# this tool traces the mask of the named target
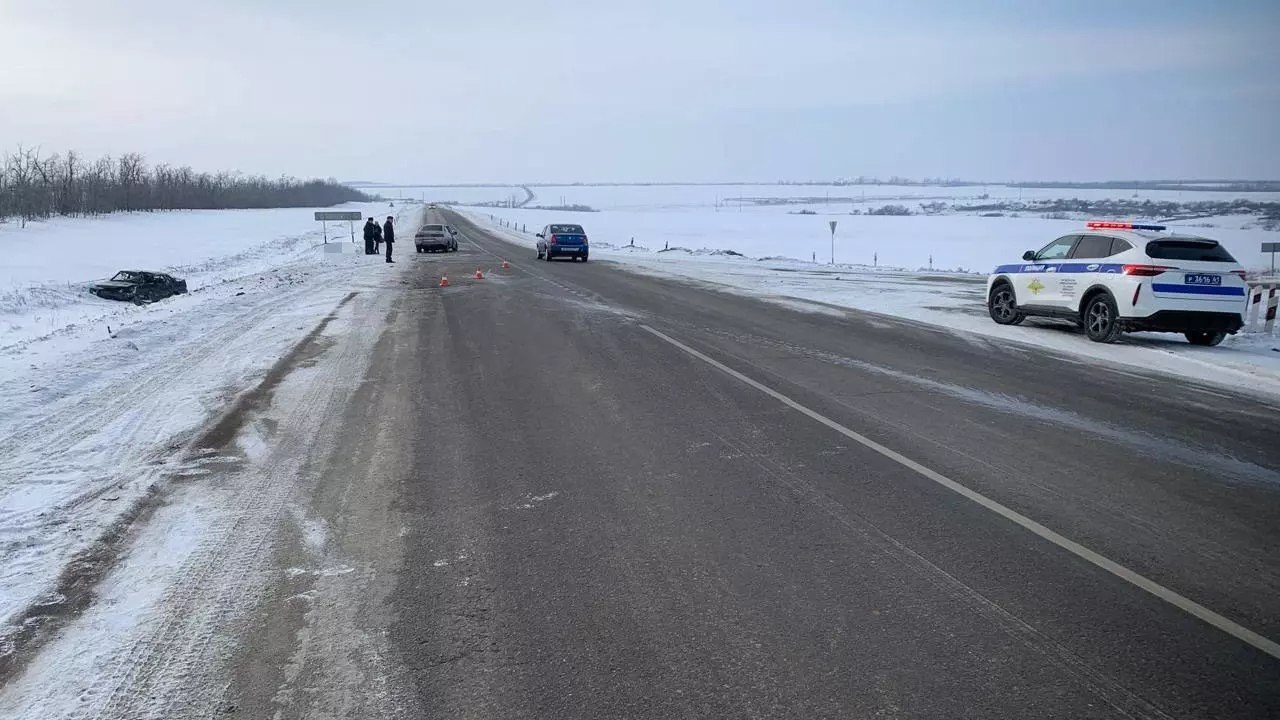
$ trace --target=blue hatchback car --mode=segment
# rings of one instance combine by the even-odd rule
[[[545,226],[542,232],[537,234],[537,258],[550,261],[555,257],[570,257],[587,262],[589,252],[587,235],[580,225],[572,224],[550,224]]]

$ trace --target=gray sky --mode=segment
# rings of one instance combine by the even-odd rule
[[[907,2],[763,1],[538,2],[534,0],[351,3],[332,0],[0,0],[0,143],[101,154],[140,151],[150,160],[212,169],[401,182],[823,179],[844,175],[959,176],[985,180],[1216,177],[1280,178],[1280,2],[1141,0]]]

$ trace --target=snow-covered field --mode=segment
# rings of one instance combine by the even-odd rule
[[[1189,202],[1240,199],[1280,202],[1280,193],[1256,192],[1224,192],[1201,190],[1122,190],[1043,188],[1020,188],[997,184],[956,186],[909,185],[750,185],[651,185],[645,186],[531,185],[536,197],[531,204],[549,205],[580,204],[603,210],[634,209],[663,209],[709,207],[718,202],[732,207],[741,198],[769,198],[782,199],[815,198],[833,206],[833,210],[846,212],[860,205],[875,207],[892,201],[911,205],[928,200],[977,201],[985,196],[987,200],[1027,201],[1041,199],[1076,198],[1085,200],[1124,199]],[[839,202],[838,198],[850,198],[853,202]]]
[[[326,234],[311,208],[290,209],[187,211],[147,213],[120,213],[94,218],[57,218],[39,223],[0,223],[0,349],[5,349],[72,328],[95,323],[116,327],[144,311],[121,303],[99,299],[85,291],[91,281],[107,278],[123,268],[167,271],[187,280],[190,290],[196,291],[308,256]],[[396,211],[385,202],[348,204],[336,209],[360,211],[364,216],[382,218]],[[328,223],[329,241],[350,243],[348,223]],[[361,228],[358,222],[353,230],[359,236]]]
[[[1037,217],[983,217],[971,214],[912,215],[908,217],[849,215],[848,206],[808,205],[816,215],[791,215],[796,206],[724,204],[727,196],[813,197],[815,192],[858,189],[818,186],[538,187],[535,203],[580,204],[596,207],[600,212],[571,212],[514,208],[474,208],[466,210],[475,220],[488,223],[532,253],[535,232],[549,222],[580,222],[592,239],[594,257],[616,261],[632,271],[694,280],[820,312],[832,312],[832,306],[864,310],[939,327],[981,344],[986,337],[1012,340],[1056,352],[1171,373],[1213,384],[1280,394],[1280,337],[1239,333],[1216,348],[1195,348],[1178,335],[1150,333],[1127,334],[1120,344],[1105,346],[1089,341],[1067,323],[1031,320],[1019,327],[999,327],[986,316],[983,293],[986,273],[997,264],[1016,261],[1025,250],[1037,248],[1060,234],[1081,228],[1080,220],[1054,220]],[[1248,217],[1201,218],[1181,229],[1219,239],[1247,266],[1261,270],[1268,261],[1260,252],[1260,242],[1280,240],[1280,232],[1242,228]],[[932,188],[937,192],[986,192],[996,196],[993,188]],[[1087,191],[1037,191],[1045,197],[1079,197]],[[925,194],[930,187],[876,188],[887,195],[907,190]],[[836,220],[835,265],[831,265],[830,220]],[[1217,193],[1196,192],[1211,199],[1224,199]]]
[[[531,209],[487,208],[475,210],[534,228],[554,220],[584,224],[593,240],[621,246],[632,242],[651,249],[673,248],[733,250],[754,257],[780,257],[828,263],[833,253],[829,221],[837,221],[834,254],[836,262],[887,266],[910,270],[929,268],[986,272],[998,264],[1017,261],[1026,249],[1038,249],[1056,236],[1081,227],[1080,219],[1049,220],[1030,213],[1017,217],[981,217],[978,213],[899,216],[850,215],[890,204],[902,204],[918,212],[919,201],[935,200],[958,203],[987,193],[989,201],[1040,198],[1104,199],[1118,196],[1097,190],[1022,190],[1001,186],[977,187],[871,186],[866,188],[799,185],[745,186],[534,187],[533,205],[581,204],[601,211],[571,213]],[[1223,242],[1246,267],[1262,270],[1271,260],[1260,252],[1261,241],[1280,241],[1280,232],[1243,228],[1256,220],[1252,215],[1236,215],[1169,224],[1183,232],[1206,235]],[[1224,201],[1240,196],[1202,191],[1138,191],[1139,199],[1205,200]],[[853,195],[856,201],[789,205],[743,203],[736,198],[821,198]],[[1259,200],[1280,202],[1280,193],[1241,193]],[[815,214],[795,214],[802,209]]]
[[[66,220],[0,230],[0,250],[22,260],[14,265],[0,329],[0,652],[5,638],[17,630],[11,620],[34,602],[57,604],[65,599],[50,595],[68,563],[92,550],[163,484],[202,474],[215,459],[194,457],[187,450],[194,433],[265,376],[272,366],[355,291],[380,287],[398,267],[355,252],[348,236],[325,248],[311,210],[118,215],[88,220]],[[83,282],[124,267],[173,270],[188,279],[191,293],[143,307],[97,299],[85,291]],[[397,215],[401,234],[411,236],[421,215],[420,203],[356,205],[366,216]],[[43,292],[59,286],[55,297]]]
[[[373,186],[360,188],[369,194],[391,199],[404,198],[427,202],[470,204],[505,202],[514,198],[517,203],[527,196],[520,186],[510,185],[497,185],[495,186],[436,186],[432,187],[414,186]]]

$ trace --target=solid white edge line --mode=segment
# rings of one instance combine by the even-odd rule
[[[1275,658],[1280,660],[1280,643],[1275,642],[1184,596],[1054,531],[1016,511],[842,425],[751,378],[649,326],[641,324],[642,329],[664,341],[858,443],[1001,516],[1098,567]]]

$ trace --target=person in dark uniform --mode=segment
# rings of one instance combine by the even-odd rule
[[[392,216],[388,216],[383,227],[382,237],[386,245],[386,263],[393,263],[392,254],[395,236]]]
[[[379,253],[381,249],[381,244],[383,241],[383,235],[382,228],[375,220],[372,226],[375,243],[375,254]]]
[[[363,236],[365,247],[365,255],[371,255],[376,254],[377,250],[374,238],[374,229],[378,226],[373,217],[369,217],[363,229]]]

